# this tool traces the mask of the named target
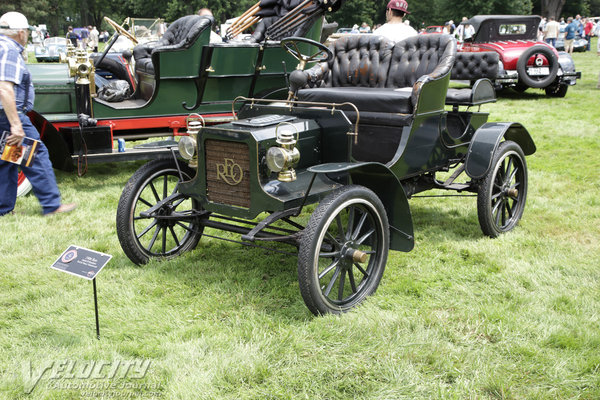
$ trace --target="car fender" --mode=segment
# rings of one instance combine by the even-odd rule
[[[27,114],[31,121],[39,133],[42,141],[48,150],[50,160],[54,168],[65,171],[71,171],[73,168],[73,163],[71,157],[71,152],[68,144],[56,128],[43,116],[34,110],[32,110]]]
[[[390,227],[390,249],[407,252],[411,250],[414,246],[413,224],[407,197],[400,182],[390,169],[383,164],[374,162],[354,163],[332,163],[319,165],[308,168],[308,171],[318,174],[334,174],[347,173],[352,183],[366,187],[371,190],[380,198],[386,210]]]
[[[470,178],[477,179],[483,178],[491,166],[494,153],[503,138],[516,142],[522,149],[525,155],[530,155],[536,152],[536,147],[533,140],[527,130],[520,123],[512,122],[498,122],[496,123],[487,123],[481,126],[474,134],[469,147],[465,162],[465,171]]]

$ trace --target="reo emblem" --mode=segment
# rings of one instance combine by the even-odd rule
[[[215,163],[217,171],[217,179],[221,180],[229,185],[233,186],[237,185],[242,181],[243,177],[243,171],[240,165],[236,163],[233,159],[225,158],[223,163]]]

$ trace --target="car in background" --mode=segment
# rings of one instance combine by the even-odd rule
[[[587,44],[587,40],[579,36],[576,36],[573,42],[573,51],[576,52],[585,52],[586,50]],[[557,39],[555,44],[555,48],[560,51],[564,51],[565,50],[564,45],[564,34],[561,34]]]
[[[436,33],[439,34],[443,33],[443,26],[429,26],[425,28],[425,30],[421,33],[424,34],[432,34]]]
[[[475,33],[473,37],[465,41],[460,52],[495,52],[499,54],[499,62],[497,76],[493,83],[496,89],[510,87],[520,92],[530,88],[543,89],[548,96],[555,97],[565,97],[568,87],[576,84],[576,80],[581,78],[581,73],[576,71],[574,63],[570,55],[565,52],[560,52],[550,45],[543,42],[537,42],[537,32],[542,17],[533,15],[529,16],[517,15],[478,15],[462,23],[473,26]]]
[[[59,61],[61,54],[66,55],[67,50],[67,39],[64,37],[52,37],[43,40],[42,44],[34,46],[34,51],[35,57],[38,62],[55,62]]]

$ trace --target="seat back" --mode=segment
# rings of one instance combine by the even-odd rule
[[[186,48],[193,44],[197,36],[204,29],[199,29],[200,25],[198,22],[205,21],[207,17],[203,17],[196,15],[188,15],[178,19],[172,23],[159,41],[159,45],[154,51],[159,51],[165,47],[170,48],[174,46],[178,48]]]
[[[381,87],[385,86],[392,50],[393,42],[379,36],[369,35],[350,35],[336,40],[332,47],[333,57],[329,64],[329,73],[325,78],[324,86],[333,87]]]
[[[468,80],[473,81],[482,78],[487,78],[493,81],[497,76],[498,72],[499,54],[496,52],[458,52],[455,61],[451,75],[451,79],[458,80]]]
[[[389,71],[387,79],[385,83],[385,87],[393,88],[412,87],[420,77],[424,75],[433,74],[433,78],[438,77],[450,72],[454,62],[456,51],[456,47],[454,39],[450,35],[436,34],[430,34],[426,35],[417,35],[395,43],[391,57]]]

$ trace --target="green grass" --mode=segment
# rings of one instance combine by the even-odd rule
[[[411,199],[416,241],[411,253],[392,252],[378,292],[355,311],[342,316],[313,317],[304,306],[297,287],[296,258],[204,238],[196,250],[174,260],[136,267],[122,254],[115,231],[115,211],[122,187],[141,163],[93,165],[85,177],[56,172],[65,201],[76,201],[80,207],[72,214],[43,218],[36,197],[19,198],[15,215],[1,217],[0,264],[0,398],[67,399],[134,396],[146,398],[187,399],[418,399],[600,399],[600,279],[599,146],[598,56],[593,52],[573,55],[583,77],[564,99],[549,99],[539,91],[527,91],[523,96],[507,94],[496,103],[485,106],[493,121],[518,121],[525,125],[536,142],[538,152],[528,158],[530,185],[524,217],[515,231],[494,240],[482,236],[478,225],[474,198]],[[144,359],[152,362],[143,380],[116,378],[56,380],[48,371],[29,396],[23,392],[28,383],[22,369],[29,361],[36,372],[48,361],[123,361]],[[90,283],[48,268],[70,243],[113,254],[113,259],[98,278],[101,341],[95,339],[92,288]],[[116,390],[100,389],[92,396],[80,385],[116,383]],[[52,389],[60,382],[80,384],[70,389]],[[138,389],[121,388],[123,384],[138,385]]]

